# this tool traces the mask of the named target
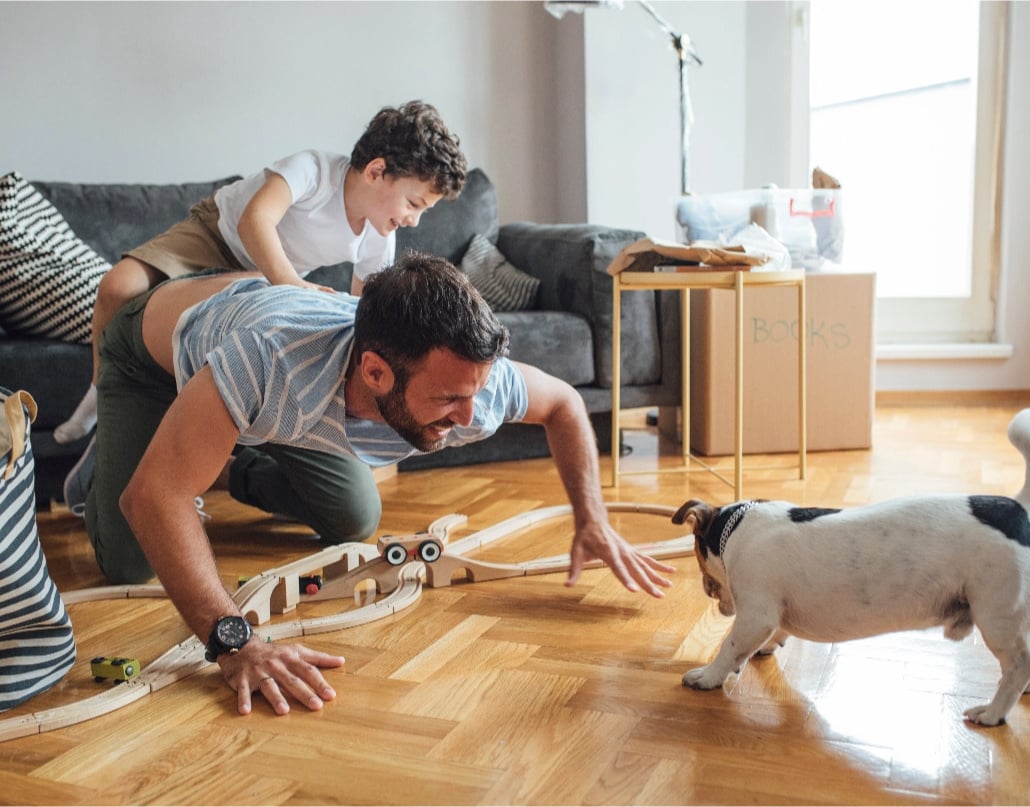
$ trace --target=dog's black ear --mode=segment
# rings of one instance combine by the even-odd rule
[[[703,501],[692,499],[683,504],[672,517],[672,523],[681,524],[692,520],[694,534],[699,537],[705,533],[714,515],[714,509]]]
[[[687,515],[691,508],[693,508],[703,503],[698,500],[691,499],[685,502],[676,512],[671,518],[672,522],[675,524],[681,524],[685,522]]]

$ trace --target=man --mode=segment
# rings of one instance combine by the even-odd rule
[[[289,710],[286,694],[315,710],[334,695],[319,668],[339,666],[344,660],[300,646],[254,642],[221,582],[209,542],[196,514],[193,499],[211,487],[238,445],[243,446],[229,467],[232,495],[256,506],[280,506],[318,529],[323,541],[363,540],[377,527],[381,504],[368,465],[393,463],[417,451],[430,451],[487,437],[507,420],[542,424],[574,512],[575,528],[568,585],[576,584],[586,559],[602,558],[626,587],[660,597],[670,567],[637,551],[611,528],[601,494],[594,437],[582,401],[569,385],[534,368],[506,359],[508,334],[462,273],[445,260],[410,253],[394,266],[368,279],[361,299],[269,284],[262,277],[228,274],[169,281],[123,308],[102,335],[96,468],[86,504],[87,529],[102,571],[115,582],[141,582],[156,573],[191,629],[208,641],[209,657],[221,665],[225,679],[238,694],[239,712],[250,712],[252,692],[259,691],[281,715]]]

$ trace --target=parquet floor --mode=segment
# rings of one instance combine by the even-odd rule
[[[624,591],[605,570],[588,571],[577,588],[565,588],[561,573],[424,590],[418,604],[382,621],[307,638],[308,645],[346,655],[347,667],[327,674],[339,697],[318,714],[299,708],[278,718],[261,702],[247,718],[236,714],[234,696],[211,667],[111,714],[41,735],[0,743],[1,804],[1027,804],[1030,798],[1030,695],[1014,709],[1006,726],[988,730],[964,725],[961,710],[994,694],[998,664],[974,637],[956,645],[935,630],[826,646],[793,639],[772,658],[752,662],[721,691],[697,692],[680,687],[681,674],[713,654],[729,624],[703,595],[695,561],[679,558],[674,587],[662,602]],[[873,450],[811,454],[808,479],[797,481],[793,455],[749,458],[747,462],[778,467],[745,472],[745,495],[841,507],[921,492],[1015,493],[1024,481],[1023,461],[1004,437],[1007,422],[1028,400],[985,406],[881,406],[876,413]],[[529,509],[566,502],[549,460],[401,474],[383,483],[383,533],[414,531],[449,512],[470,517],[452,540]],[[63,683],[12,714],[56,707],[97,692],[88,664],[94,655],[132,655],[147,663],[187,635],[183,624],[164,600],[123,600],[71,605],[80,659]],[[302,527],[271,521],[217,493],[208,496],[209,530],[226,584],[318,549]],[[60,508],[40,517],[42,540],[54,576],[64,591],[102,584],[79,521]],[[625,476],[608,499],[677,505],[690,496],[725,504],[732,490],[706,474]],[[486,560],[517,561],[568,551],[569,521],[558,518],[483,549]],[[624,536],[642,542],[675,537],[678,529],[654,516],[613,515]],[[659,452],[653,430],[629,429],[627,468],[676,463]],[[301,617],[355,607],[352,601],[302,605]]]

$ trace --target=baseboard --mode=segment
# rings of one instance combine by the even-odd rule
[[[884,390],[875,392],[875,406],[944,406],[948,405],[963,406],[1023,406],[1030,407],[1030,390]]]

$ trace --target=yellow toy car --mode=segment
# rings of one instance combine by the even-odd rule
[[[130,680],[140,673],[141,665],[137,659],[118,657],[97,657],[91,660],[91,672],[96,682],[101,682],[107,680],[113,680],[118,683]]]

